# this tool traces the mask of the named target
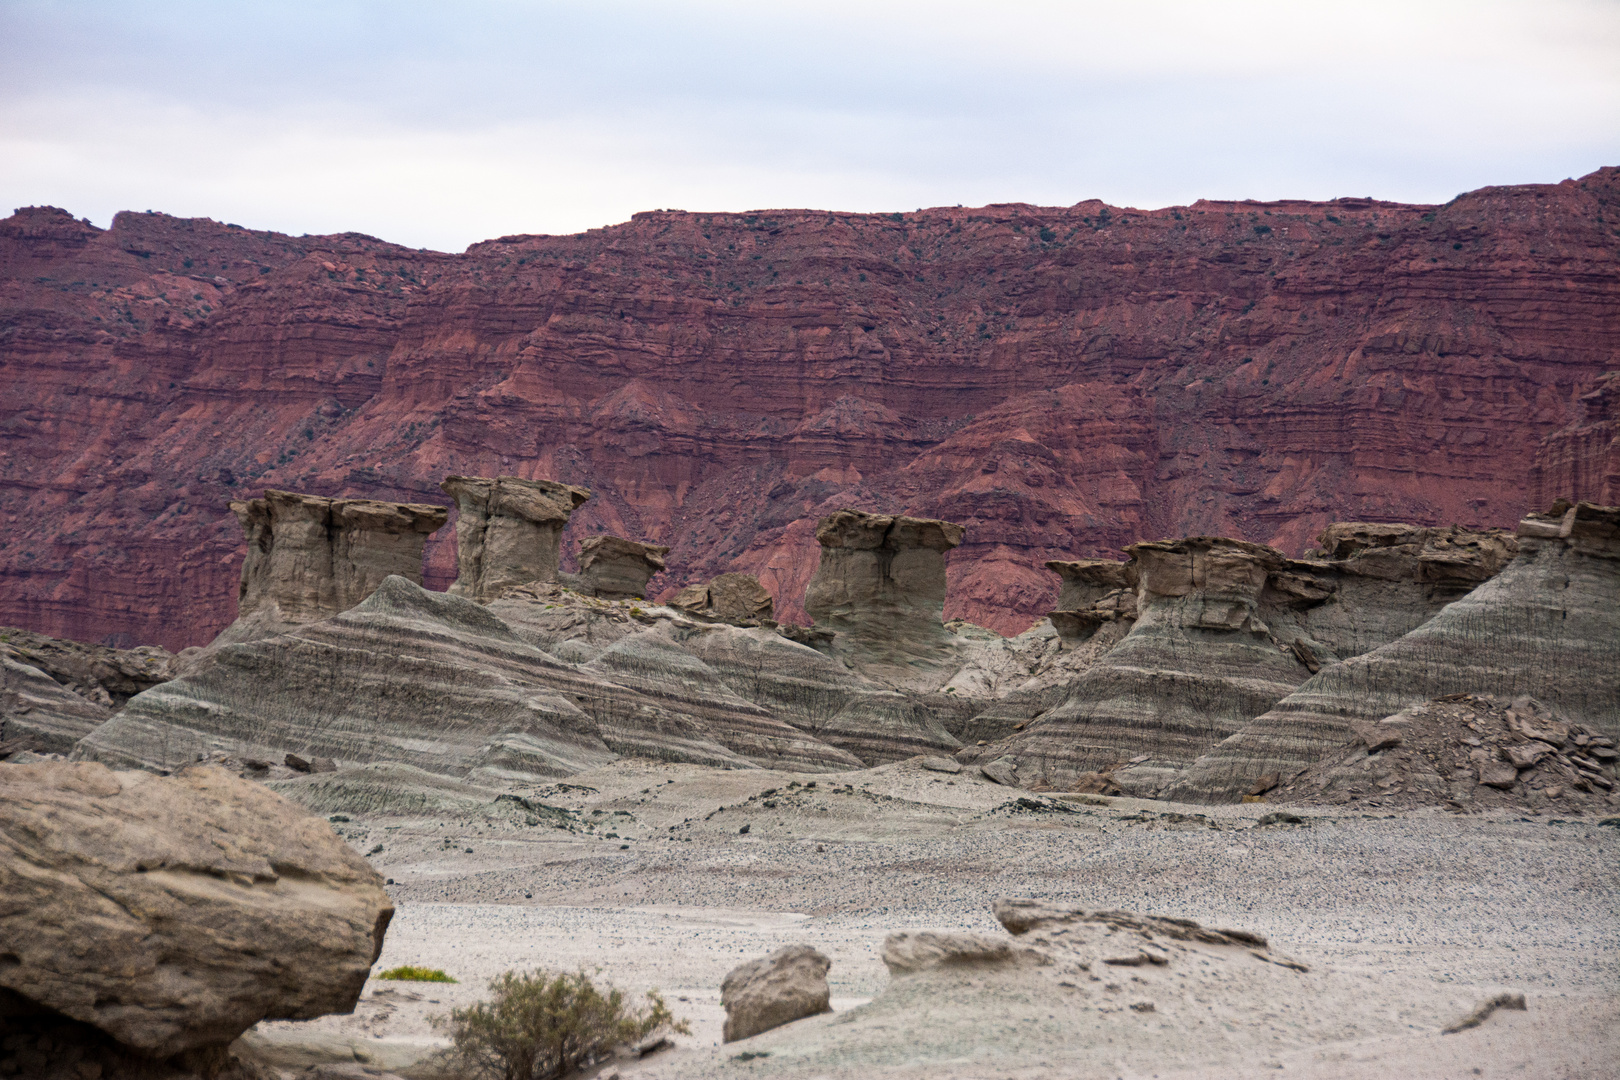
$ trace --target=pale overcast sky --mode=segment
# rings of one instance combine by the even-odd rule
[[[1062,2],[613,2],[247,0],[0,0],[0,209],[49,202],[104,225],[118,209],[153,209],[296,233],[357,230],[406,244],[450,250],[502,233],[574,231],[624,220],[637,209],[735,210],[798,206],[863,211],[1016,201],[1066,205],[1089,198],[1149,208],[1198,199],[1363,196],[1434,202],[1485,184],[1555,181],[1620,162],[1620,0]]]

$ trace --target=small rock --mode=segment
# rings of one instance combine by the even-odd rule
[[[741,965],[729,972],[722,984],[722,1003],[727,1015],[723,1032],[724,1041],[729,1043],[778,1027],[798,1019],[830,1011],[830,993],[826,977],[832,961],[813,948],[803,945],[791,945],[778,950],[767,957]]]
[[[1273,772],[1264,775],[1254,782],[1247,794],[1253,796],[1260,796],[1278,786],[1280,779],[1280,774]]]
[[[334,772],[338,769],[333,759],[325,757],[313,757],[310,762],[310,771],[317,774]]]
[[[1278,811],[1265,814],[1258,819],[1256,823],[1257,827],[1281,824],[1292,824],[1296,825],[1305,823],[1303,817],[1284,811]]]
[[[1121,795],[1121,789],[1114,783],[1112,777],[1108,773],[1088,772],[1079,774],[1070,788],[1070,792],[1100,795]]]
[[[1147,1001],[1135,1002],[1129,1006],[1131,1009],[1140,1013],[1150,1013],[1155,1011],[1155,1004]]]
[[[980,765],[980,771],[987,778],[998,784],[1006,786],[1016,786],[1017,782],[1016,776],[1017,764],[1014,758],[1004,756],[991,762]]]
[[[950,774],[956,774],[962,772],[962,764],[950,758],[934,756],[920,758],[918,765],[925,770]]]
[[[1518,771],[1536,766],[1545,756],[1554,752],[1556,748],[1544,742],[1533,741],[1505,748],[1507,759]]]
[[[295,754],[289,753],[285,755],[284,762],[287,767],[301,773],[309,773],[311,770],[311,763],[307,760]]]
[[[1489,762],[1480,764],[1477,771],[1478,784],[1485,786],[1489,786],[1504,790],[1511,789],[1517,781],[1517,770],[1510,765],[1500,762]]]
[[[750,824],[745,824],[738,829],[739,835],[745,835],[749,833],[751,828]]]

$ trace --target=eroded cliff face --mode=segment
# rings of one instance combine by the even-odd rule
[[[82,640],[200,645],[230,620],[229,588],[241,565],[234,524],[214,508],[267,487],[409,502],[446,502],[436,485],[447,474],[549,478],[595,490],[562,542],[604,531],[671,546],[667,570],[649,585],[659,596],[730,570],[759,577],[784,621],[805,621],[801,600],[816,563],[815,521],[841,506],[959,521],[969,537],[949,558],[949,616],[1015,632],[1054,608],[1055,583],[1041,562],[1107,554],[1146,535],[1237,535],[1296,555],[1333,517],[1506,527],[1531,506],[1524,478],[1541,439],[1577,420],[1576,404],[1620,353],[1620,243],[1613,222],[1620,171],[1607,169],[1565,184],[1480,189],[1436,208],[1369,201],[1198,204],[1160,210],[1009,205],[878,215],[791,211],[733,214],[644,213],[624,224],[569,237],[507,236],[454,255],[415,251],[356,234],[296,238],[156,214],[121,213],[105,232],[46,207],[0,221],[0,451],[0,621]],[[427,584],[443,589],[456,577],[455,545],[443,534],[429,545]]]
[[[1545,437],[1538,448],[1529,479],[1535,505],[1551,505],[1557,498],[1603,505],[1620,505],[1620,371],[1612,371],[1599,378],[1592,388],[1578,397],[1573,422]]]

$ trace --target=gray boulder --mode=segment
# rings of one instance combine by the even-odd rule
[[[722,1002],[727,1014],[723,1035],[725,1042],[737,1041],[800,1019],[830,1011],[830,993],[826,977],[832,961],[808,945],[792,945],[778,950],[768,957],[744,964],[732,970],[722,983]]]

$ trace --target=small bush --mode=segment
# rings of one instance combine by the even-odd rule
[[[524,975],[508,972],[490,981],[492,1000],[453,1010],[448,1019],[435,1019],[435,1025],[448,1031],[462,1064],[474,1075],[509,1080],[557,1080],[608,1054],[616,1045],[638,1042],[659,1031],[689,1034],[689,1025],[676,1019],[656,992],[648,992],[646,1008],[632,1008],[621,991],[610,987],[604,996],[584,973],[552,975],[539,971]]]
[[[375,978],[387,980],[400,980],[451,983],[459,982],[441,970],[408,965],[393,968],[380,973]]]

